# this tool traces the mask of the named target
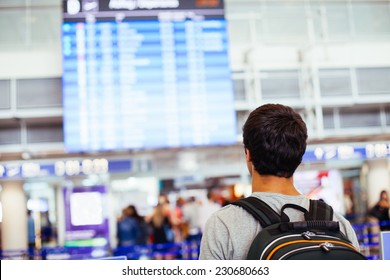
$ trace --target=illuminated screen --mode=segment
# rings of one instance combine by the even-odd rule
[[[107,186],[76,187],[64,187],[63,191],[65,211],[65,241],[64,245],[67,247],[103,247],[108,244],[109,232],[109,226],[107,214]]]
[[[79,192],[77,193],[72,193],[70,197],[70,210],[71,224],[74,226],[99,225],[103,223],[103,207],[102,194],[98,192]]]
[[[100,151],[132,149],[235,144],[237,139],[233,93],[228,53],[227,27],[222,1],[216,0],[170,1],[140,0],[127,1],[69,0],[64,2],[64,21],[62,27],[64,131],[64,140],[67,151]]]

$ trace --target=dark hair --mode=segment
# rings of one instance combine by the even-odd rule
[[[292,176],[301,162],[306,149],[307,131],[306,125],[299,114],[290,107],[278,104],[266,104],[252,111],[249,116],[243,127],[243,140],[245,148],[249,150],[252,162],[256,171],[262,175],[271,175],[288,178]]]
[[[384,195],[388,196],[388,194],[386,190],[382,190],[380,193],[380,199],[381,201],[384,197],[383,198]]]
[[[127,209],[131,209],[133,212],[134,213],[130,216],[133,217],[138,220],[140,220],[144,218],[138,214],[137,208],[133,205],[129,205],[128,204]]]

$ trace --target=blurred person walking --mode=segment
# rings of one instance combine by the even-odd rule
[[[200,238],[201,233],[200,218],[200,205],[196,198],[192,195],[187,201],[183,207],[183,223],[187,223],[188,229],[188,235],[186,238],[187,241],[195,241]]]
[[[368,214],[378,220],[381,232],[382,231],[386,231],[390,230],[390,218],[389,211],[390,207],[389,196],[386,190],[382,190],[380,194],[379,201],[370,209]]]
[[[138,211],[134,205],[130,205],[126,208],[128,208],[130,216],[134,218],[137,222],[137,226],[139,227],[139,235],[136,241],[137,246],[138,245],[145,245],[148,243],[149,237],[151,233],[151,229],[148,223],[146,222],[144,217],[139,215]]]
[[[35,254],[36,242],[36,237],[35,222],[33,216],[33,214],[31,210],[28,210],[27,213],[27,217],[28,237],[28,249],[29,259],[34,259]]]
[[[174,242],[174,235],[170,218],[167,212],[164,204],[158,203],[154,208],[152,213],[146,220],[150,226],[151,230],[151,242],[157,246],[153,246],[153,259],[159,260],[164,259],[172,259],[175,257],[171,250],[171,244],[168,243]]]
[[[172,225],[170,219],[168,215],[165,211],[165,205],[159,203],[154,207],[153,212],[151,216],[147,218],[147,222],[151,225],[152,240],[154,244],[160,244],[164,243],[173,242],[173,236]]]
[[[208,190],[207,195],[207,201],[203,202],[200,208],[200,223],[201,233],[203,233],[204,232],[206,223],[210,216],[221,208],[221,204],[217,203],[214,197],[215,195],[213,191],[212,190]]]
[[[170,216],[174,234],[174,241],[177,243],[184,241],[184,240],[188,234],[188,228],[186,223],[183,223],[183,211],[182,211],[184,204],[185,206],[185,201],[182,197],[178,197],[176,201],[176,205],[174,209],[172,211]]]
[[[41,236],[42,246],[48,245],[49,244],[53,241],[54,237],[54,231],[53,226],[50,221],[49,216],[49,212],[44,212],[42,213],[41,214]]]
[[[118,246],[125,247],[135,245],[138,243],[141,237],[141,231],[140,227],[139,222],[135,216],[136,211],[134,206],[130,205],[122,210],[122,215],[118,218],[117,225],[117,232]]]

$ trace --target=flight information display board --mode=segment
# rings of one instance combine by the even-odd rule
[[[236,122],[228,50],[227,23],[224,17],[223,2],[218,0],[166,0],[162,1],[152,0],[69,0],[63,2],[64,10],[62,32],[63,76],[64,140],[67,151],[100,151],[153,148],[235,144],[237,139]]]

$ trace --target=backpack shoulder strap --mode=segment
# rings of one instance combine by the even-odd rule
[[[332,221],[333,219],[333,214],[334,212],[332,207],[323,201],[321,200],[315,200],[311,199],[310,202],[310,206],[309,211],[305,216],[306,221],[313,220],[323,220]]]
[[[239,206],[243,208],[255,218],[261,225],[264,228],[273,224],[281,222],[281,218],[279,214],[273,210],[270,206],[263,201],[255,197],[251,196],[246,198],[245,198],[232,202],[233,205]]]

